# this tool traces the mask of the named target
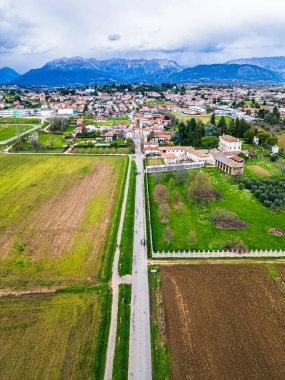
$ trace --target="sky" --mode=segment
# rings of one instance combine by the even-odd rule
[[[32,68],[40,67],[50,60],[63,57],[81,56],[87,58],[105,59],[118,57],[125,58],[165,58],[174,60],[183,66],[188,67],[200,64],[219,63],[238,58],[285,55],[285,4],[283,0],[167,0],[20,0],[0,0],[0,67],[9,66],[22,73]]]

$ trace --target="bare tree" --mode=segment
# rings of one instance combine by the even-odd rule
[[[168,201],[168,191],[166,187],[164,185],[158,184],[156,186],[154,190],[154,197],[157,202],[161,204],[163,203],[167,203]]]
[[[166,244],[170,244],[173,239],[173,234],[170,228],[171,227],[166,227],[164,234],[164,240],[168,243]]]
[[[54,116],[50,118],[50,129],[51,131],[64,132],[67,128],[68,123],[68,119],[69,118],[65,117]]]

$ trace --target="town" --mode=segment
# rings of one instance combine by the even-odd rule
[[[0,93],[0,149],[15,151],[40,151],[78,153],[90,152],[99,153],[131,153],[133,149],[133,134],[141,135],[144,143],[144,151],[148,160],[148,171],[163,171],[194,167],[215,166],[232,175],[243,175],[245,160],[258,156],[267,156],[273,161],[284,156],[285,142],[285,92],[283,88],[274,87],[250,89],[245,87],[201,87],[188,88],[176,85],[154,86],[140,85],[91,87],[83,89],[66,89],[38,91],[8,87],[4,87]]]
[[[0,323],[0,341],[3,347],[0,367],[1,379],[20,378],[127,380],[234,378],[281,378],[284,371],[284,315],[283,311],[285,239],[285,91],[284,86],[209,85],[166,84],[119,84],[53,88],[7,85],[0,87]],[[276,354],[272,359],[268,352]]]

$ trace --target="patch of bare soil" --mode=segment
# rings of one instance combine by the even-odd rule
[[[261,175],[264,176],[271,176],[271,173],[265,169],[261,167],[258,165],[253,165],[249,166],[249,168],[256,172],[256,173]]]
[[[269,231],[269,233],[275,236],[284,236],[285,232],[284,234],[284,231],[278,228],[271,228]]]
[[[173,380],[190,379],[210,380],[215,379],[278,379],[285,378],[285,306],[281,293],[276,284],[269,276],[264,267],[249,265],[176,265],[161,267],[167,334],[170,352]]]
[[[248,227],[248,224],[239,219],[239,217],[234,213],[230,212],[226,210],[216,210],[211,217],[211,221],[214,223],[217,228],[227,230],[234,230],[243,229]]]

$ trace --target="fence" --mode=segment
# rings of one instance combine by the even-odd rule
[[[285,250],[252,250],[245,252],[240,253],[235,251],[221,250],[223,251],[197,251],[189,252],[185,251],[171,252],[153,252],[152,258],[233,258],[254,257],[285,257]]]
[[[177,171],[193,169],[202,168],[205,166],[204,162],[190,162],[192,163],[172,164],[167,165],[147,166],[146,168],[146,172],[149,173],[162,172]]]

